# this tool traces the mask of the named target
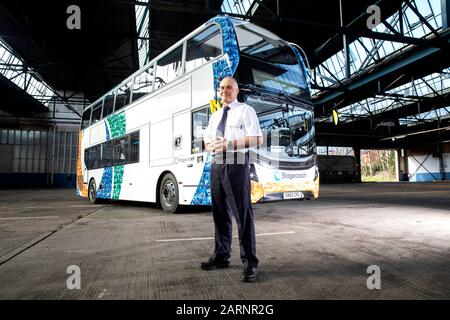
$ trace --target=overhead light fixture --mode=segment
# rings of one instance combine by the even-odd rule
[[[378,124],[377,125],[375,128],[376,129],[381,126],[388,127],[393,127],[395,126],[395,122],[393,121],[383,121]]]
[[[336,125],[338,125],[339,121],[340,114],[339,113],[337,110],[333,109],[332,111],[332,115],[331,118],[332,122]]]
[[[41,75],[37,72],[33,70],[29,70],[28,73],[29,74],[33,76],[36,80],[40,82],[44,82],[44,81]]]
[[[395,137],[381,139],[381,140],[385,140],[390,139],[393,141],[398,140],[396,139],[401,139],[406,137],[406,135],[400,135],[398,136],[393,136]]]

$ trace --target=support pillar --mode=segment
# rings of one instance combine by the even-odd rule
[[[399,179],[399,181],[409,181],[408,172],[408,162],[407,151],[404,149],[397,149],[397,172]]]
[[[443,155],[443,146],[442,144],[439,144],[436,146],[436,150],[439,161],[439,168],[441,179],[442,181],[446,180],[445,177],[445,165]]]
[[[444,31],[450,27],[450,0],[441,0],[441,10],[442,24],[442,28]]]
[[[361,149],[359,148],[353,148],[354,152],[355,160],[355,175],[356,181],[354,181],[360,183],[362,182],[361,177]]]

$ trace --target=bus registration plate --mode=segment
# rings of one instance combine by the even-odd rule
[[[283,198],[286,199],[293,199],[304,198],[304,194],[301,192],[284,192],[283,194]]]

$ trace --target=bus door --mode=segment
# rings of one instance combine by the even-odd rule
[[[173,115],[173,124],[172,129],[173,137],[173,158],[175,159],[186,156],[190,155],[190,110],[185,110],[187,111],[182,111]]]

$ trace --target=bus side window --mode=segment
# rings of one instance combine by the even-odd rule
[[[81,127],[82,130],[90,125],[90,121],[91,113],[92,109],[90,108],[86,110],[83,113]]]
[[[103,167],[108,167],[112,166],[113,162],[112,153],[113,155],[113,148],[112,141],[108,141],[102,144],[102,155],[101,160],[102,158],[101,165]]]
[[[101,120],[102,111],[102,107],[103,101],[100,101],[92,107],[93,112],[92,110],[91,124],[93,124]]]
[[[84,163],[87,169],[91,169],[90,162],[89,158],[90,154],[89,148],[87,148],[86,150],[85,148],[84,155]]]
[[[157,61],[155,83],[155,89],[161,88],[176,78],[181,75],[182,56],[183,46],[181,45],[176,48],[161,58]]]
[[[140,144],[139,137],[139,131],[138,131],[130,134],[130,156],[128,162],[129,163],[139,162],[139,142]]]
[[[114,92],[110,92],[104,99],[103,114],[103,118],[104,118],[113,112],[114,102]]]
[[[101,145],[97,145],[92,147],[85,150],[85,164],[87,168],[87,169],[91,170],[92,169],[96,169],[101,167]]]
[[[192,148],[191,153],[197,153],[205,151],[205,144],[203,139],[204,133],[208,124],[208,110],[206,108],[192,113]]]
[[[93,167],[94,169],[101,168],[101,145],[97,145],[91,149],[93,149],[94,156],[93,154]]]
[[[212,25],[195,36],[187,41],[185,66],[186,72],[188,72],[198,67],[214,58],[218,56],[222,53],[222,43],[220,31],[219,27],[216,25]]]
[[[129,155],[129,151],[128,136],[124,137],[116,140],[114,140],[113,159],[113,165],[122,165],[127,163],[127,160]]]
[[[153,90],[154,65],[151,65],[146,69],[135,77],[132,95],[132,101],[134,101],[147,94],[152,92]]]
[[[126,106],[130,103],[130,97],[131,93],[130,89],[131,85],[131,81],[127,83],[118,88],[117,91],[115,103],[115,111],[121,109]]]

